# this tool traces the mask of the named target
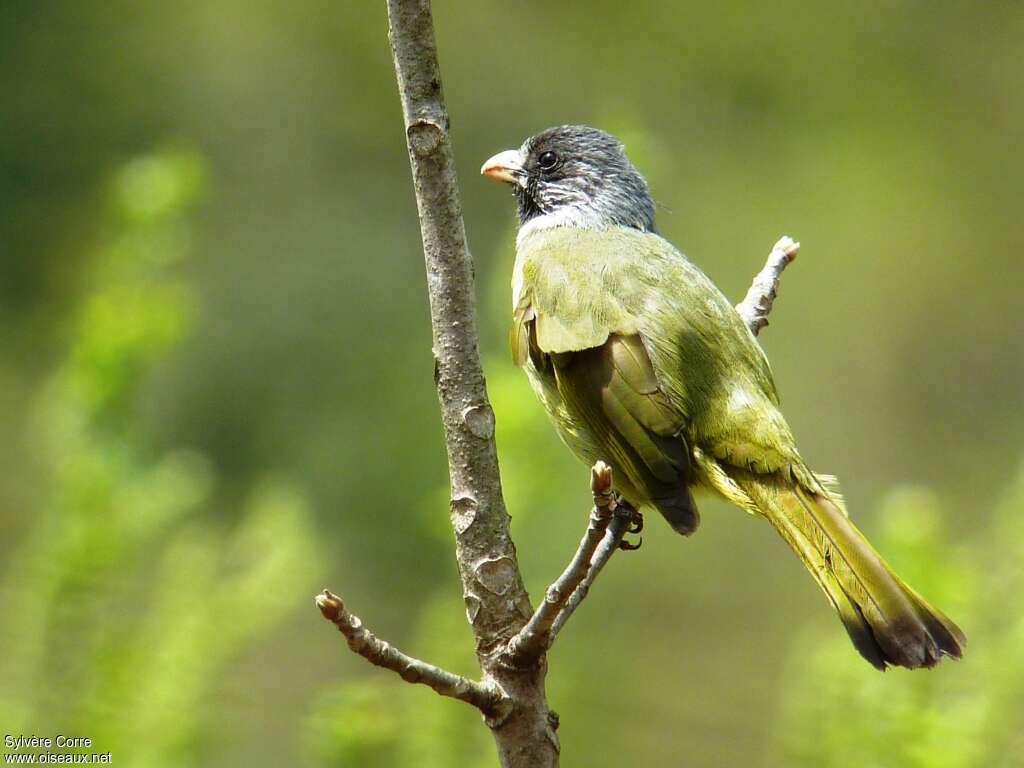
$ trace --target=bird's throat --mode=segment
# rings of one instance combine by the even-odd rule
[[[532,185],[529,184],[525,187],[517,185],[514,188],[517,201],[519,218],[521,226],[526,224],[527,222],[544,213],[536,199]]]

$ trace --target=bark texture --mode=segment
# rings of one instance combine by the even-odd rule
[[[472,262],[466,240],[448,130],[449,122],[442,92],[430,6],[428,0],[388,0],[389,34],[401,99],[426,264],[433,334],[436,380],[446,440],[451,484],[451,515],[467,614],[476,639],[476,651],[486,683],[491,681],[509,696],[513,704],[503,718],[489,720],[502,765],[516,768],[557,766],[559,745],[544,693],[545,664],[542,657],[520,669],[502,663],[502,650],[533,613],[518,566],[502,493],[494,437],[494,416],[487,397],[479,358]]]

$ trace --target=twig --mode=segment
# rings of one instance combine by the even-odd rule
[[[784,236],[775,244],[762,269],[755,277],[744,299],[735,307],[746,322],[751,332],[756,336],[762,328],[768,325],[767,317],[771,310],[775,299],[782,272],[790,262],[794,260],[799,252],[800,244],[788,236]]]
[[[341,598],[326,589],[314,599],[324,618],[334,623],[347,640],[350,649],[374,665],[396,672],[406,682],[424,684],[441,695],[461,700],[479,709],[488,717],[500,717],[501,711],[511,706],[509,698],[495,685],[488,685],[471,680],[405,654],[377,637],[364,626],[359,618],[347,611]]]
[[[620,500],[614,507],[612,518],[597,549],[592,558],[586,575],[573,592],[553,622],[550,632],[552,644],[560,631],[585,598],[598,575],[616,551],[623,548],[636,548],[623,546],[625,534],[636,530],[634,526],[637,520],[638,513],[634,508]]]
[[[559,615],[579,586],[593,569],[592,559],[612,519],[615,499],[612,489],[612,470],[606,463],[599,461],[591,469],[591,486],[594,505],[590,514],[588,527],[574,556],[561,575],[546,590],[545,597],[526,625],[507,645],[506,655],[509,665],[520,666],[531,663],[549,648],[553,639],[552,628]]]

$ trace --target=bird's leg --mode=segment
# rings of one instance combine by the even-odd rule
[[[644,522],[642,514],[629,502],[620,495],[617,497],[613,513],[618,518],[626,521],[628,526],[627,531],[630,533],[639,533],[643,530]],[[640,536],[635,544],[628,541],[624,538],[620,541],[618,547],[624,551],[633,551],[641,547],[643,539]]]

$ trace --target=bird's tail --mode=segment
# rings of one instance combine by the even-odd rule
[[[966,640],[960,629],[949,619],[901,581],[849,519],[838,494],[826,490],[817,477],[810,477],[821,489],[812,491],[793,477],[769,476],[730,470],[729,476],[779,532],[814,577],[836,609],[854,645],[863,657],[880,670],[891,664],[909,668],[932,667],[945,655],[960,659]]]

